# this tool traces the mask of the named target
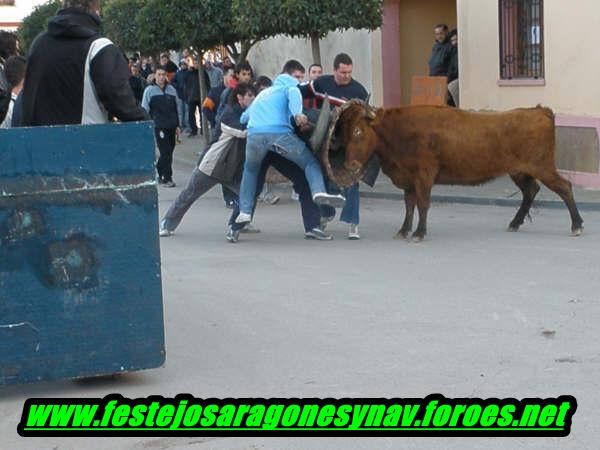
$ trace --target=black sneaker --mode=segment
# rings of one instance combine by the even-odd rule
[[[306,232],[305,233],[305,239],[316,240],[333,240],[333,236],[329,234],[325,233],[325,232],[318,228],[313,228],[313,229]]]

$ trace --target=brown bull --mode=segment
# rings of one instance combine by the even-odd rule
[[[553,111],[540,107],[497,113],[477,113],[447,107],[425,106],[413,106],[389,109],[375,109],[359,101],[351,101],[336,112],[326,147],[328,151],[324,162],[331,176],[344,186],[359,178],[369,158],[375,153],[380,159],[383,172],[405,193],[406,213],[404,223],[397,235],[406,239],[412,230],[415,204],[419,211],[419,222],[412,239],[422,240],[426,234],[427,215],[430,204],[431,190],[434,184],[467,185],[478,185],[508,173],[523,193],[522,204],[509,226],[509,231],[517,231],[522,224],[540,187],[536,179],[561,196],[570,213],[573,235],[581,235],[583,223],[574,200],[570,183],[559,175],[555,166],[555,128]],[[345,149],[345,159],[341,155],[341,148]]]

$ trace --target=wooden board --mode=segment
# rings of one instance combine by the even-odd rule
[[[412,76],[411,99],[411,105],[446,105],[448,97],[447,77]]]
[[[22,128],[0,131],[0,385],[111,374],[161,366],[165,359],[163,314],[158,227],[157,189],[154,172],[154,141],[151,122],[126,124]]]

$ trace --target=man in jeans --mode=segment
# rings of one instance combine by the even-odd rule
[[[318,108],[322,107],[324,96],[328,96],[330,103],[335,106],[339,106],[352,99],[368,100],[368,93],[364,86],[352,77],[353,69],[353,62],[350,56],[344,53],[340,53],[334,59],[333,75],[323,75],[300,88],[305,99],[316,99]],[[354,185],[343,190],[347,202],[340,215],[340,220],[349,224],[348,239],[353,240],[361,239],[358,228],[360,217],[360,201],[359,184],[355,183]],[[336,213],[333,208],[325,207],[320,209],[323,217],[322,226],[323,230],[327,223],[333,220]]]
[[[275,80],[273,86],[262,91],[251,106],[242,114],[241,123],[248,123],[248,132],[244,170],[240,190],[240,213],[235,222],[242,223],[251,221],[258,175],[263,161],[269,151],[274,151],[298,165],[305,173],[315,203],[341,207],[345,202],[344,196],[327,194],[320,164],[306,145],[294,132],[291,121],[293,117],[298,126],[306,128],[309,124],[306,116],[302,114],[302,98],[298,85],[306,70],[298,61],[290,60],[284,66],[282,73]]]

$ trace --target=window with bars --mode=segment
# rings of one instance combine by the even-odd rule
[[[527,79],[540,80],[544,78],[544,55],[543,0],[499,0],[500,49],[500,80]]]

